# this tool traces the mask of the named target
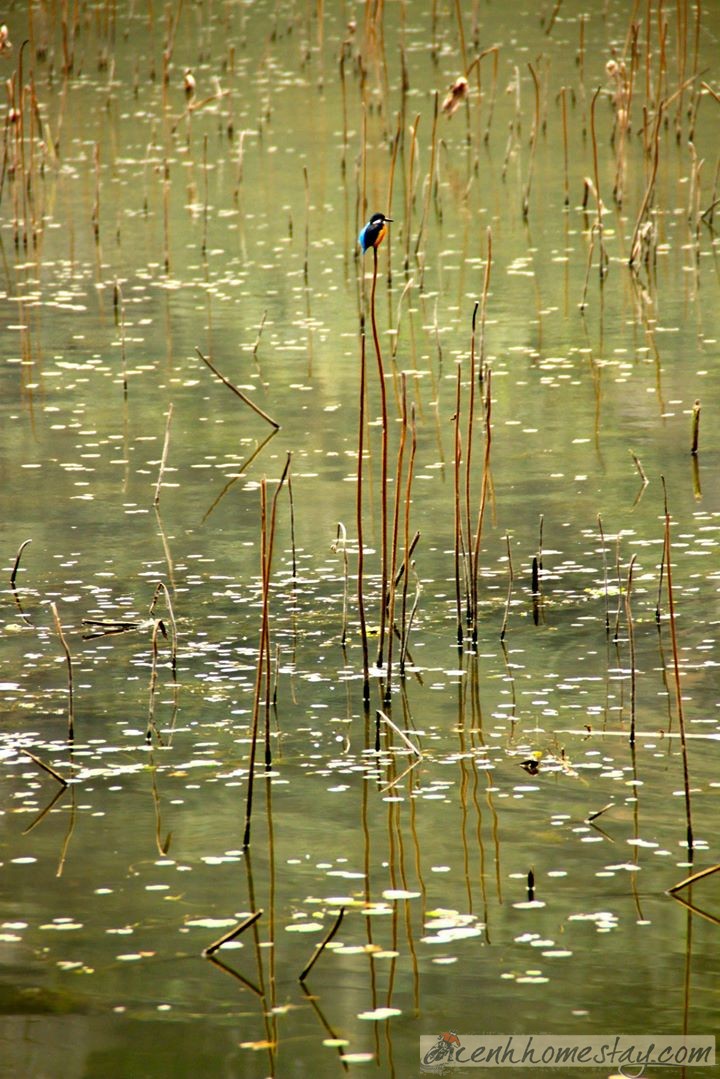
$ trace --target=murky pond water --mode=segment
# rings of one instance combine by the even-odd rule
[[[717,863],[720,732],[719,250],[716,234],[719,10],[688,6],[566,3],[535,10],[484,4],[277,4],[79,5],[64,26],[58,5],[15,5],[5,16],[12,48],[0,52],[9,95],[2,164],[2,632],[0,981],[2,1076],[248,1076],[362,1073],[418,1075],[420,1035],[497,1032],[707,1034],[718,1029],[720,873],[670,895],[674,884]],[[393,220],[378,253],[374,311],[386,396],[384,420],[373,325],[373,253],[356,248],[358,229],[379,209]],[[365,702],[357,524],[361,526],[369,699]],[[254,719],[257,725],[250,842],[244,843]],[[261,917],[207,958],[203,951],[258,910]],[[278,430],[221,382],[211,366],[279,426]],[[305,981],[299,977],[345,910]]]

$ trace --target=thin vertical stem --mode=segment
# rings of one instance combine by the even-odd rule
[[[569,206],[569,188],[568,165],[568,139],[567,116],[566,86],[564,86],[560,89],[561,101],[563,140],[564,166],[564,205]]]
[[[393,142],[393,148],[388,183],[388,190],[386,216],[390,217],[392,210],[394,181],[398,151],[400,143],[402,118],[401,114],[398,114],[398,127]],[[387,260],[388,264],[387,277],[388,286],[392,284],[392,274],[391,259],[392,245],[388,244],[387,252],[388,250]]]
[[[383,662],[386,627],[387,591],[388,579],[388,525],[387,502],[388,435],[387,401],[383,361],[378,334],[376,316],[376,291],[378,271],[378,261],[377,248],[373,246],[373,275],[371,295],[371,320],[374,344],[378,368],[378,373],[381,401],[381,575],[380,620],[377,666],[382,666]]]
[[[416,449],[416,443],[415,406],[413,401],[410,410],[411,442],[406,484],[405,498],[404,545],[402,602],[401,633],[402,644],[400,658],[400,675],[404,674],[405,657],[408,633],[407,620],[407,601],[409,582],[409,573],[411,549],[417,539],[419,534],[414,538],[412,546],[410,540],[410,517],[411,495]]]
[[[606,274],[607,260],[604,246],[602,212],[602,205],[600,189],[597,140],[596,135],[595,117],[596,103],[602,87],[598,87],[591,101],[591,135],[593,154],[593,160],[595,191],[597,206],[597,231],[599,239],[600,253],[600,276],[601,282]]]
[[[434,106],[433,123],[431,137],[431,144],[430,165],[426,185],[422,216],[415,245],[414,252],[415,256],[418,256],[419,249],[428,214],[431,194],[435,179],[437,136],[437,126],[439,106],[439,96],[437,91],[434,92]]]
[[[356,500],[356,521],[358,544],[357,592],[363,659],[363,700],[369,703],[369,663],[367,629],[364,602],[364,534],[362,504],[365,411],[366,381],[366,338],[363,330],[361,334],[361,364],[359,406],[357,479]]]
[[[470,563],[468,568],[470,582],[474,581],[471,541],[471,471],[473,430],[475,415],[476,372],[475,361],[476,322],[479,304],[476,300],[473,311],[472,322],[470,364],[470,382],[467,427],[465,473],[465,506],[467,546]],[[468,620],[473,617],[477,598],[471,587],[469,598]]]
[[[478,592],[477,579],[478,575],[480,546],[489,482],[490,456],[492,435],[491,416],[492,407],[491,390],[491,372],[488,371],[486,382],[485,413],[486,421],[486,438],[483,465],[481,495],[474,545],[473,562],[474,577],[472,583],[473,596],[477,597]],[[478,631],[478,610],[477,601],[473,614],[473,643],[477,643]]]
[[[460,45],[461,56],[462,60],[463,74],[466,75],[468,67],[467,60],[465,38],[462,15],[462,9],[460,0],[455,0],[455,9],[458,26],[458,30]]]
[[[412,222],[414,171],[417,141],[417,133],[421,115],[417,113],[411,132],[411,139],[408,170],[407,188],[406,192],[405,239],[406,248],[404,266],[406,273],[409,268],[409,262],[410,240],[412,228]]]
[[[461,557],[463,548],[460,485],[461,459],[462,454],[460,428],[461,398],[461,366],[458,361],[456,376],[456,395],[454,425],[455,436],[454,445],[454,536],[455,582],[457,626],[457,641],[458,647],[462,647],[463,637],[463,623],[461,590],[460,586],[461,566]]]
[[[171,402],[168,409],[166,424],[165,435],[159,470],[154,496],[153,504],[157,507],[159,505],[162,482],[166,466],[169,448],[170,434],[170,430],[173,412],[173,405]]]
[[[631,606],[631,601],[634,567],[637,555],[633,554],[630,562],[625,593],[625,608],[630,655],[631,697],[631,713],[630,744],[633,748],[635,744],[636,702],[636,675],[635,640]]]
[[[271,768],[272,758],[270,744],[271,667],[270,636],[269,610],[270,598],[270,582],[278,499],[283,485],[289,474],[291,461],[291,452],[288,452],[285,465],[272,500],[269,533],[263,568],[263,607],[262,611],[266,669],[265,684],[265,762],[266,768]]]
[[[609,600],[608,574],[607,563],[607,555],[604,531],[601,517],[599,514],[597,519],[601,542],[603,563],[605,611],[605,623],[606,635],[609,635],[610,629]]]
[[[667,592],[670,628],[676,695],[676,702],[680,732],[686,817],[686,831],[688,848],[691,860],[693,853],[693,836],[688,757],[683,704],[680,678],[679,661],[671,561],[670,516],[666,505],[664,535],[665,561],[667,581]]]
[[[338,522],[337,526],[335,543],[332,549],[337,552],[339,549],[342,553],[343,565],[343,605],[341,639],[341,647],[344,648],[347,640],[347,621],[348,599],[348,566],[347,543],[347,532],[345,526],[342,522]]]
[[[506,542],[508,562],[508,590],[503,621],[501,629],[500,638],[501,642],[504,641],[508,624],[514,577],[509,534],[506,532]]]
[[[527,181],[522,204],[522,215],[524,220],[527,220],[529,213],[529,203],[537,140],[540,124],[540,89],[537,75],[532,64],[528,62],[528,67],[533,80],[535,97],[535,109],[530,141],[530,149]]]
[[[699,449],[699,434],[701,407],[700,399],[694,401],[692,419],[692,431],[691,454],[694,458],[697,456]]]
[[[66,659],[68,676],[68,741],[74,740],[74,716],[73,693],[73,681],[72,658],[62,628],[56,605],[53,601],[50,605],[53,615],[56,630]]]
[[[265,634],[265,621],[263,616],[261,623],[261,629],[256,668],[256,674],[251,725],[251,744],[248,768],[248,784],[246,800],[246,815],[243,848],[248,849],[250,842],[251,820],[253,803],[254,781],[254,772],[256,756],[262,677],[264,666],[264,654],[266,645]],[[261,518],[260,526],[261,544],[261,581],[264,590],[264,578],[266,558],[267,526],[267,481],[263,475],[260,486],[260,496]]]
[[[478,378],[482,382],[485,377],[486,328],[487,306],[491,274],[493,253],[492,236],[492,228],[488,224],[487,231],[487,251],[481,303],[480,334],[479,367]]]
[[[308,171],[306,165],[303,170],[305,197],[305,222],[304,245],[304,279],[306,286],[308,282],[309,262],[309,238],[310,216],[310,197]]]
[[[269,695],[270,671],[266,664],[269,654],[269,590],[278,497],[287,476],[292,455],[288,454],[285,466],[273,497],[270,515],[270,525],[268,529],[267,496],[267,482],[264,476],[260,484],[261,506],[261,569],[262,607],[261,628],[257,662],[251,726],[251,746],[248,770],[248,784],[246,804],[246,813],[243,849],[248,849],[250,841],[254,780],[260,705],[264,669],[266,673],[265,716],[265,736],[266,756],[268,752],[269,724]]]
[[[406,374],[402,373],[402,423],[398,451],[395,486],[391,563],[388,579],[389,583],[388,624],[387,678],[384,698],[386,706],[390,703],[391,695],[393,645],[394,641],[394,624],[396,589],[395,583],[401,504],[403,463],[407,436],[408,420]]]

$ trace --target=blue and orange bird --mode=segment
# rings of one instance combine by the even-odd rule
[[[377,249],[380,245],[387,232],[386,223],[393,221],[380,212],[373,214],[368,222],[359,233],[358,240],[364,254],[370,248]]]

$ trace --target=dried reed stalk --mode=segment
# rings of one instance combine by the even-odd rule
[[[345,647],[347,636],[348,620],[347,616],[348,612],[348,567],[347,544],[347,530],[342,522],[338,522],[335,542],[331,549],[336,552],[341,551],[343,562],[343,607],[341,637],[341,647]]]
[[[417,114],[411,130],[411,137],[406,194],[405,221],[405,253],[404,268],[407,273],[409,269],[410,260],[409,256],[412,225],[412,214],[414,198],[414,168],[417,150],[417,133],[421,114]]]
[[[50,606],[52,611],[56,630],[64,653],[67,665],[68,687],[68,740],[72,741],[74,738],[74,715],[73,692],[73,679],[72,658],[66,641],[58,614],[57,608],[55,603],[51,602]]]
[[[599,272],[601,284],[606,274],[609,260],[605,250],[603,226],[603,207],[600,190],[597,137],[596,133],[595,114],[597,100],[602,88],[598,86],[591,100],[591,135],[593,154],[594,182],[597,211],[597,219],[596,230],[598,235],[600,252],[599,263]]]
[[[460,428],[461,412],[461,366],[458,361],[456,373],[456,385],[454,427],[454,548],[457,642],[459,649],[462,645],[464,632],[463,627],[463,614],[461,590],[461,561],[464,549],[462,530],[461,501],[461,468],[462,452]]]
[[[437,145],[437,127],[439,107],[439,97],[437,89],[434,93],[434,108],[431,138],[430,166],[426,183],[425,195],[423,205],[423,210],[414,250],[415,257],[417,257],[428,214],[431,194],[435,180]]]
[[[635,746],[636,702],[637,679],[636,668],[636,656],[634,628],[631,605],[633,577],[633,572],[637,556],[633,554],[629,565],[625,595],[625,609],[630,655],[631,699],[631,708],[630,745]]]
[[[261,628],[257,662],[251,726],[251,748],[248,769],[248,782],[243,849],[247,850],[250,844],[251,821],[253,802],[254,780],[260,706],[264,672],[265,676],[265,732],[266,764],[269,751],[269,714],[270,692],[269,649],[269,594],[276,519],[277,501],[288,472],[291,458],[289,453],[285,465],[273,497],[268,528],[267,500],[267,483],[264,477],[261,482],[261,567],[262,605]]]
[[[373,247],[373,274],[371,294],[371,321],[374,346],[376,355],[381,404],[381,480],[380,484],[381,510],[381,570],[380,625],[377,660],[377,666],[381,667],[383,663],[386,627],[388,592],[388,511],[387,500],[388,478],[388,426],[387,399],[383,359],[378,335],[375,302],[378,271],[378,262],[377,247]]]
[[[396,591],[395,583],[402,495],[403,491],[402,481],[404,458],[408,427],[406,372],[402,372],[402,420],[398,451],[396,471],[391,553],[391,561],[388,577],[389,586],[388,607],[388,626],[387,675],[384,698],[386,706],[390,703],[392,683],[392,669]]]
[[[211,362],[208,358],[204,356],[196,345],[195,350],[199,357],[208,367],[216,377],[234,393],[259,416],[277,430],[281,425],[272,419],[249,398],[223,375],[220,372]]]
[[[255,923],[263,915],[263,909],[259,909],[239,923],[231,930],[219,938],[202,951],[203,957],[209,958],[224,944],[236,938]]]
[[[694,884],[700,880],[712,875],[720,870],[720,863],[697,872],[679,882],[668,890],[672,895],[683,888]]]
[[[471,542],[471,473],[473,434],[475,415],[476,373],[475,355],[476,333],[476,322],[479,304],[476,300],[473,310],[471,340],[469,382],[469,396],[466,443],[465,476],[464,492],[465,496],[465,522],[467,550],[470,558],[470,564],[468,568],[468,582],[473,582],[475,578],[473,570]],[[466,613],[467,621],[471,620],[477,605],[477,596],[470,587],[468,595],[468,608]]]
[[[159,469],[158,477],[155,489],[153,503],[156,507],[159,505],[162,482],[166,466],[169,449],[171,423],[173,412],[173,405],[171,402],[168,409],[163,447]]]
[[[356,499],[356,524],[358,541],[357,590],[358,605],[363,661],[363,700],[369,703],[369,657],[367,629],[364,601],[364,533],[362,500],[365,411],[366,383],[366,338],[363,330],[361,334],[361,349],[358,436]]]
[[[693,836],[690,785],[685,721],[680,677],[678,644],[677,637],[671,559],[670,517],[666,503],[665,512],[664,545],[668,606],[676,695],[676,702],[680,732],[686,817],[686,830],[687,844],[691,860],[693,853]],[[665,482],[663,477],[663,487]]]
[[[157,583],[149,611],[149,616],[153,617],[154,610],[159,596],[161,592],[163,593],[168,612],[169,619],[172,631],[171,646],[171,657],[173,677],[176,677],[177,655],[177,629],[172,602],[170,596],[168,588],[163,581]]]
[[[605,606],[605,621],[606,635],[609,635],[610,629],[609,600],[609,591],[607,561],[607,556],[604,531],[601,517],[599,514],[597,518],[602,550],[603,568],[603,587]]]
[[[502,626],[501,625],[500,641],[504,641],[508,625],[511,601],[514,578],[509,533],[505,534],[508,562],[508,589]]]
[[[560,90],[561,106],[563,141],[564,179],[564,205],[569,206],[569,185],[568,162],[568,139],[567,116],[567,103],[566,99],[567,93],[567,88],[563,85]]]
[[[11,590],[16,591],[16,578],[22,554],[27,546],[32,542],[32,539],[26,539],[20,546],[16,555],[10,579],[10,584]]]
[[[53,768],[24,747],[20,747],[20,751],[26,755],[43,770],[53,777],[64,789],[68,786],[68,781],[59,773]]]
[[[529,203],[537,140],[540,124],[540,88],[536,72],[532,64],[528,62],[528,67],[532,77],[534,86],[535,102],[534,116],[530,139],[530,149],[527,180],[522,203],[522,216],[525,221],[529,215]]]
[[[403,578],[401,613],[401,648],[399,662],[401,677],[404,673],[405,657],[409,629],[407,621],[407,599],[408,593],[410,557],[419,538],[418,532],[410,543],[410,518],[411,496],[417,440],[416,435],[415,412],[414,402],[410,409],[410,420],[411,442],[405,490],[403,564],[393,584],[397,587],[399,575]]]
[[[299,976],[299,981],[304,982],[325,948],[332,940],[339,930],[343,920],[346,907],[341,907],[335,922],[329,931],[323,939],[316,947],[316,951],[301,972]]]
[[[692,430],[691,453],[693,457],[697,456],[699,449],[699,435],[700,421],[701,405],[699,400],[696,400],[693,405],[692,422]]]
[[[477,597],[478,591],[477,581],[479,570],[480,545],[490,479],[490,461],[492,434],[491,414],[492,410],[491,385],[491,372],[488,371],[486,379],[485,402],[485,451],[483,461],[481,496],[473,547],[473,569],[472,594]],[[477,643],[478,631],[478,609],[473,610],[473,643]]]

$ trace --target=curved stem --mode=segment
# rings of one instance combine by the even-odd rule
[[[377,361],[381,400],[382,443],[381,448],[381,595],[379,640],[377,665],[382,667],[386,626],[387,584],[387,549],[388,545],[387,492],[388,441],[387,422],[387,402],[383,362],[377,329],[375,300],[378,271],[378,261],[377,248],[373,246],[373,277],[371,295],[371,319],[373,338]]]

